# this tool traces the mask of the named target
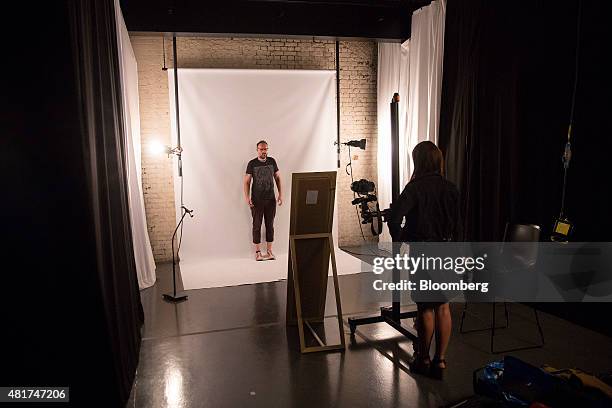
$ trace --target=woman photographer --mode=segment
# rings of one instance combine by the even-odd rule
[[[434,143],[427,141],[417,144],[412,153],[414,169],[410,182],[406,185],[396,202],[392,204],[388,225],[393,241],[414,243],[410,249],[411,253],[421,242],[443,242],[460,240],[459,193],[454,184],[446,180],[443,175],[443,160],[442,153]],[[441,379],[446,365],[445,354],[450,338],[452,324],[449,304],[442,293],[433,293],[421,294],[414,292],[413,298],[417,304],[417,313],[416,326],[418,337],[414,359],[410,366],[412,371],[420,374],[429,375]],[[434,359],[430,360],[429,351],[434,333],[436,334],[436,347]]]

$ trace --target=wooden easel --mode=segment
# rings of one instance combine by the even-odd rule
[[[294,173],[292,179],[289,262],[288,268],[287,321],[289,325],[297,323],[300,341],[300,349],[302,353],[345,349],[345,344],[340,296],[332,232],[336,176],[336,172],[316,172],[314,173]],[[323,323],[324,319],[329,265],[331,258],[340,343],[328,345],[313,329],[312,323]],[[306,346],[305,325],[317,342],[319,346]]]

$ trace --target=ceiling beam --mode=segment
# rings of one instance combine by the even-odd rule
[[[157,0],[121,0],[121,5],[128,30],[134,32],[181,33],[185,35],[228,36],[280,36],[318,38],[373,39],[396,41],[403,41],[410,36],[410,23],[412,12],[416,9],[431,2],[424,0],[402,0],[388,1],[362,0],[340,1],[279,1],[275,0],[233,1]]]

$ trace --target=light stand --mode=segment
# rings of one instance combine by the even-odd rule
[[[184,218],[188,213],[193,218],[193,210],[188,210],[185,206],[181,206],[182,215],[180,220],[175,229],[172,238],[172,260],[173,282],[173,292],[170,294],[163,294],[163,299],[169,302],[175,303],[180,302],[187,300],[188,296],[182,292],[177,293],[176,286],[176,259],[174,247],[175,238],[178,230],[182,225]]]
[[[188,296],[181,292],[177,293],[176,286],[176,258],[180,249],[180,241],[176,255],[174,245],[177,232],[182,227],[185,216],[188,214],[193,218],[193,210],[190,210],[183,205],[183,183],[182,160],[182,151],[180,133],[179,110],[178,81],[178,69],[177,56],[176,35],[173,35],[174,78],[175,102],[176,123],[177,135],[177,147],[166,147],[166,152],[169,157],[172,153],[178,157],[178,175],[181,180],[181,191],[180,195],[181,201],[181,209],[182,215],[172,235],[172,255],[173,277],[173,292],[170,294],[163,294],[163,299],[169,302],[176,303],[186,301]],[[182,241],[182,232],[180,238]]]

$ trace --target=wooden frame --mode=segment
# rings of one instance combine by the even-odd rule
[[[340,295],[332,232],[336,173],[332,172],[319,172],[317,173],[294,173],[292,179],[291,212],[289,252],[287,304],[287,324],[297,324],[300,342],[300,352],[305,353],[345,349],[345,343]],[[340,343],[328,345],[319,337],[310,323],[324,323],[324,317],[330,258],[332,268]],[[319,345],[317,346],[306,346],[306,333],[305,325]]]

